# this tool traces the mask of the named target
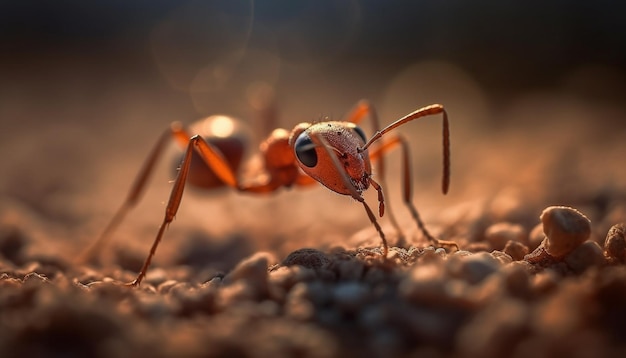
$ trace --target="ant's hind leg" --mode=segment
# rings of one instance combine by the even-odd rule
[[[107,242],[111,235],[121,223],[129,211],[137,204],[143,193],[147,182],[151,175],[158,160],[162,155],[166,145],[173,136],[176,137],[175,128],[180,128],[180,124],[174,123],[171,127],[164,131],[152,149],[136,177],[128,193],[126,198],[96,240],[82,252],[78,256],[76,262],[80,264],[90,262],[95,260]]]

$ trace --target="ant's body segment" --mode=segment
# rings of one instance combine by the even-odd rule
[[[435,239],[426,229],[412,203],[412,189],[408,143],[401,135],[386,135],[392,130],[418,118],[441,113],[443,117],[443,170],[442,190],[444,194],[448,191],[450,174],[449,129],[447,114],[442,105],[436,104],[421,108],[403,117],[380,130],[375,110],[367,101],[360,101],[349,114],[346,121],[324,121],[316,123],[299,123],[293,130],[275,129],[260,146],[265,173],[261,179],[243,183],[237,175],[243,152],[242,142],[229,137],[228,132],[220,139],[207,139],[186,129],[178,123],[173,123],[157,142],[139,173],[126,200],[95,243],[84,253],[83,258],[93,256],[131,208],[136,204],[155,165],[169,140],[173,139],[186,149],[167,204],[164,217],[149,253],[137,277],[130,285],[137,286],[143,279],[165,230],[174,218],[180,204],[186,183],[207,189],[223,186],[227,186],[241,192],[268,193],[283,187],[307,186],[318,182],[337,193],[350,196],[362,203],[370,220],[375,227],[382,241],[383,257],[387,257],[388,249],[387,240],[373,212],[363,198],[362,193],[371,187],[377,191],[379,204],[378,211],[382,218],[385,209],[383,192],[384,184],[383,154],[396,146],[401,145],[403,161],[403,199],[422,233],[436,246],[456,244]],[[376,132],[369,140],[357,124],[364,118],[369,116]],[[378,161],[379,183],[372,178],[372,160]],[[220,116],[212,119],[229,127],[228,120],[234,121],[228,117]],[[392,216],[392,224],[399,229]],[[385,135],[385,140],[377,143]]]

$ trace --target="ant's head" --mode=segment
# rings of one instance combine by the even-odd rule
[[[362,151],[361,147],[366,143],[366,136],[361,128],[350,122],[330,121],[312,124],[308,123],[301,123],[293,129],[290,136],[289,143],[295,154],[298,165],[305,173],[330,189],[339,193],[349,195],[350,191],[345,185],[341,175],[347,175],[357,191],[361,192],[369,187],[369,178],[371,174],[371,166],[367,151]],[[330,157],[332,152],[337,158],[339,165]],[[322,146],[326,146],[331,150],[329,151]]]

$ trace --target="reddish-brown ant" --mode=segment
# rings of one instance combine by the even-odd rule
[[[304,186],[318,182],[337,193],[350,196],[362,203],[370,220],[375,227],[382,241],[382,256],[386,258],[388,251],[387,240],[373,212],[361,194],[371,186],[378,192],[379,216],[383,217],[384,209],[383,186],[372,178],[371,160],[382,162],[382,155],[397,145],[401,145],[403,156],[403,199],[422,233],[436,246],[456,244],[435,239],[426,229],[411,201],[412,192],[408,143],[401,135],[385,136],[386,140],[374,147],[373,144],[394,129],[416,119],[429,115],[443,114],[443,171],[442,190],[444,194],[448,191],[450,174],[449,127],[447,114],[443,106],[438,104],[429,105],[408,114],[380,130],[374,108],[367,101],[360,101],[348,115],[346,121],[325,121],[314,123],[299,123],[293,130],[275,129],[260,146],[266,173],[263,180],[243,183],[237,175],[243,149],[239,140],[227,137],[221,139],[205,138],[198,134],[193,135],[178,122],[172,124],[159,139],[139,173],[126,199],[96,242],[88,249],[83,257],[88,257],[98,252],[101,245],[124,217],[127,211],[136,204],[155,165],[169,140],[174,139],[186,149],[166,207],[164,218],[147,257],[135,280],[128,285],[138,286],[144,277],[166,228],[174,218],[180,205],[186,182],[206,189],[226,185],[240,192],[265,193],[273,192],[281,187]],[[357,124],[364,118],[370,116],[375,130],[374,135],[368,140],[364,132]],[[228,117],[219,117],[212,120],[223,120],[227,127],[237,123]]]

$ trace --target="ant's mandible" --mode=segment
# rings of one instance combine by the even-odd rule
[[[166,229],[177,213],[186,183],[208,189],[226,185],[238,191],[256,193],[270,193],[282,187],[305,186],[318,182],[335,192],[349,196],[362,203],[370,221],[375,227],[382,241],[384,258],[388,254],[387,240],[373,212],[363,198],[362,193],[372,186],[378,193],[379,216],[383,217],[384,209],[382,155],[399,144],[402,148],[403,184],[403,199],[423,235],[435,245],[457,245],[452,242],[438,240],[428,232],[412,202],[412,190],[408,142],[400,135],[386,135],[392,130],[418,118],[438,114],[443,115],[443,168],[442,191],[445,195],[449,189],[450,169],[450,137],[447,113],[442,105],[435,104],[424,107],[408,114],[380,130],[376,113],[372,105],[366,101],[360,101],[348,115],[346,121],[325,121],[314,123],[299,123],[293,130],[275,129],[260,146],[266,174],[264,182],[243,183],[237,175],[243,151],[242,142],[225,138],[204,138],[199,134],[192,135],[178,122],[173,123],[158,140],[136,178],[126,199],[97,240],[81,256],[84,261],[95,255],[129,210],[136,204],[144,189],[146,182],[169,140],[173,139],[186,149],[165,210],[165,215],[150,250],[137,277],[129,285],[138,286],[143,279]],[[364,132],[357,124],[368,115],[373,123],[375,134],[368,140]],[[371,160],[379,160],[380,183],[372,178]],[[385,140],[380,143],[375,143],[384,136]],[[221,120],[230,120],[227,116]]]

